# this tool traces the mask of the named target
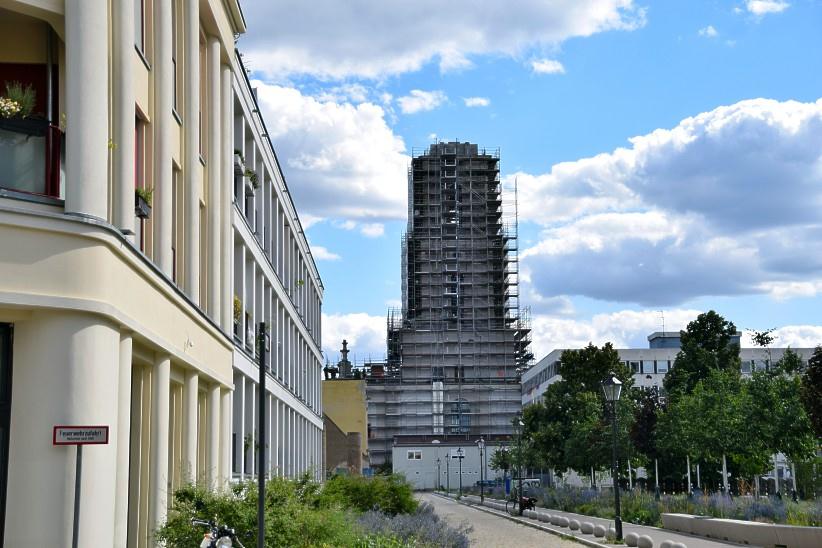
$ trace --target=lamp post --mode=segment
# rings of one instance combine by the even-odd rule
[[[484,437],[483,439],[482,437],[477,441],[477,445],[479,449],[480,467],[480,476],[481,500],[481,504],[485,503],[484,502],[484,484],[483,461],[483,457],[485,445]]]
[[[464,457],[464,452],[461,447],[457,449],[455,458],[457,458],[459,462],[459,491],[458,493],[461,498],[462,494],[462,461]]]
[[[519,478],[518,485],[518,505],[517,503],[519,517],[523,515],[522,501],[523,499],[523,489],[522,466],[523,462],[522,455],[522,435],[524,428],[524,424],[520,417],[517,421],[519,435],[518,436],[518,474]]]
[[[612,475],[614,488],[615,506],[615,521],[616,541],[622,541],[622,525],[620,513],[620,501],[619,470],[617,462],[617,429],[616,414],[617,410],[616,406],[621,394],[622,382],[618,380],[614,373],[610,373],[609,377],[601,383],[605,399],[610,403],[611,409],[612,435]]]
[[[447,494],[451,495],[450,494],[450,460],[451,456],[449,451],[446,455],[446,480]]]
[[[437,476],[435,488],[435,492],[440,490],[441,480],[441,459],[438,457],[436,461],[437,465]]]
[[[267,363],[267,354],[270,350],[270,339],[266,322],[260,322],[258,326],[259,360],[259,387],[260,391],[258,413],[258,433],[259,443],[257,472],[258,486],[258,547],[262,548],[265,544],[265,528],[264,524],[265,508],[265,453],[264,449],[266,445],[266,402],[267,396],[266,387]]]

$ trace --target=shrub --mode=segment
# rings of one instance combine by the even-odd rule
[[[435,514],[432,506],[427,503],[422,503],[413,514],[405,514],[394,516],[390,516],[381,512],[371,511],[364,513],[358,520],[359,526],[367,533],[376,533],[400,541],[400,546],[427,546],[449,548],[468,548],[470,542],[468,535],[472,529],[470,525],[464,524],[457,528],[452,527],[444,522]]]
[[[414,512],[417,508],[418,504],[413,495],[412,487],[403,477],[398,475],[366,477],[337,475],[327,481],[320,495],[320,503],[324,506],[329,507],[334,505],[351,508],[363,512],[373,510],[392,515]]]

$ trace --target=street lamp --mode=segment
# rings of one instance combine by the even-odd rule
[[[519,477],[518,488],[518,496],[519,500],[517,506],[519,510],[518,511],[519,516],[523,516],[523,509],[522,504],[523,496],[522,459],[522,435],[524,428],[524,423],[521,418],[517,418],[517,422],[519,434],[518,439],[518,473]]]
[[[441,480],[441,459],[438,457],[436,461],[437,465],[437,478],[435,487],[435,491],[439,491],[440,490]]]
[[[462,497],[462,461],[464,457],[464,452],[461,447],[456,450],[456,457],[459,462],[459,496]]]
[[[619,470],[617,462],[617,419],[616,414],[617,410],[616,406],[621,394],[622,382],[616,377],[614,373],[610,373],[608,378],[602,382],[602,389],[606,400],[610,403],[611,409],[612,435],[612,475],[614,488],[615,504],[615,521],[616,541],[622,541],[622,525],[620,513],[620,501]]]
[[[446,455],[446,480],[447,494],[450,495],[450,466],[451,454],[449,450]]]
[[[483,462],[483,454],[485,446],[484,438],[481,437],[477,442],[477,445],[479,449],[480,467],[480,476],[481,500],[481,504],[485,503],[484,502],[484,485]]]

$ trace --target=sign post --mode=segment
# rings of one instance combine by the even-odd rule
[[[83,445],[97,445],[109,443],[109,426],[74,426],[56,425],[53,429],[53,446],[76,445],[76,463],[72,543],[73,548],[78,548],[80,499],[82,466],[82,451]]]

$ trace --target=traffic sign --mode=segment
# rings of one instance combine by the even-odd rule
[[[56,425],[53,430],[53,445],[78,445],[109,444],[109,426],[105,425],[101,426],[76,426]]]

